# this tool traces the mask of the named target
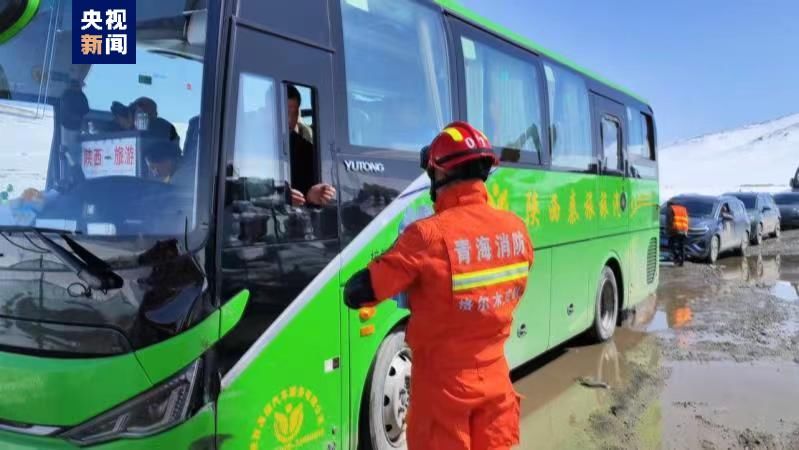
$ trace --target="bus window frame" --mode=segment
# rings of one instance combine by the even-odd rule
[[[641,120],[643,137],[643,144],[649,152],[649,158],[634,154],[629,151],[629,140],[630,136],[628,134],[627,163],[630,178],[645,180],[659,180],[659,158],[656,146],[655,127],[653,114],[649,108],[643,108],[639,105],[628,102],[624,104],[625,108],[630,110],[633,114],[637,114]],[[632,172],[635,164],[642,162],[654,169],[654,175],[648,176],[633,176]],[[629,121],[625,119],[625,124],[629,129]]]
[[[451,33],[449,41],[450,52],[455,60],[455,79],[457,83],[456,95],[458,102],[458,117],[468,120],[468,104],[466,84],[465,60],[460,39],[465,38],[481,44],[501,53],[532,65],[535,69],[539,100],[539,110],[540,124],[539,137],[541,141],[541,149],[537,153],[538,158],[533,158],[530,151],[514,149],[520,152],[520,160],[515,162],[502,160],[500,166],[524,168],[548,169],[551,159],[551,150],[547,85],[541,56],[502,37],[451,14],[446,14]],[[495,152],[502,149],[494,148]],[[501,158],[501,153],[496,156]]]
[[[630,172],[631,167],[628,148],[629,142],[629,129],[626,118],[627,103],[617,97],[606,95],[606,92],[599,92],[590,87],[589,96],[592,124],[592,139],[597,168],[597,174],[601,176],[626,178],[631,179]],[[606,117],[616,123],[620,135],[618,139],[621,151],[620,160],[624,166],[623,170],[614,169],[608,170],[604,165],[605,158],[603,145],[602,120]]]
[[[617,117],[609,112],[598,109],[597,112],[600,116],[599,121],[599,134],[597,135],[601,161],[600,174],[606,176],[629,178],[629,155],[627,151],[627,143],[625,137],[625,130],[623,127],[621,118]],[[605,121],[612,123],[616,126],[617,151],[621,153],[616,155],[617,159],[625,169],[619,170],[618,167],[610,168],[606,162],[607,157],[604,146],[605,142],[604,125]]]
[[[332,42],[335,49],[333,63],[333,86],[336,111],[335,136],[335,153],[340,156],[345,155],[374,159],[383,159],[413,161],[418,161],[420,149],[401,149],[382,147],[354,145],[350,141],[349,106],[348,97],[343,15],[340,0],[333,0],[330,5],[331,31]],[[446,20],[444,8],[435,3],[423,0],[404,0],[425,8],[438,15],[439,22],[444,40],[443,44],[444,60],[447,64],[448,84],[450,101],[444,106],[449,108],[451,122],[457,119],[459,111],[457,85],[454,74],[455,60],[453,53],[450,48],[451,38],[450,30]],[[338,167],[339,172],[343,169]]]
[[[596,136],[594,131],[597,124],[597,119],[594,113],[593,98],[594,91],[593,86],[593,80],[565,65],[557,61],[550,58],[542,58],[542,66],[545,64],[560,70],[566,71],[582,79],[588,101],[588,112],[590,144],[592,153],[591,157],[592,161],[590,165],[584,169],[580,169],[572,167],[556,165],[552,163],[553,157],[553,148],[551,139],[548,140],[549,150],[549,169],[556,172],[586,174],[591,175],[600,175],[599,166],[599,161],[600,155],[596,141]],[[550,136],[552,125],[549,114],[549,87],[545,75],[543,82],[545,83],[546,94],[547,128],[548,136]]]

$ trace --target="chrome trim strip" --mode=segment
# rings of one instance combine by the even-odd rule
[[[53,434],[62,429],[58,427],[42,426],[23,426],[17,427],[1,423],[0,424],[0,430],[29,435],[38,436],[48,436]]]

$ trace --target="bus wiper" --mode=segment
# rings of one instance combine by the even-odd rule
[[[71,238],[68,231],[44,229],[34,227],[30,227],[24,230],[33,232],[42,242],[56,256],[67,266],[74,271],[77,275],[89,288],[106,292],[113,289],[120,289],[123,285],[123,279],[111,269],[108,264]],[[72,251],[71,252],[48,237],[43,233],[58,233],[62,239],[66,242]],[[17,226],[15,231],[22,231]]]

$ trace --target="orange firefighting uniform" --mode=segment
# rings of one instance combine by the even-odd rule
[[[528,274],[533,262],[533,248],[523,222],[512,213],[493,209],[488,205],[485,184],[479,180],[456,183],[441,192],[435,204],[436,215],[410,225],[390,250],[370,264],[368,270],[376,299],[385,299],[407,291],[411,313],[406,335],[413,357],[410,409],[408,415],[407,437],[409,450],[497,450],[508,449],[519,442],[520,398],[513,388],[503,347],[511,332],[512,314],[525,290]]]
[[[687,210],[684,206],[675,204],[670,206],[672,218],[670,225],[671,230],[670,231],[674,234],[686,234],[689,230],[689,220]]]

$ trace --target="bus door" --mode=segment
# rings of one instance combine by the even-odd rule
[[[251,297],[240,321],[219,344],[218,356],[222,380],[217,412],[219,448],[341,448],[342,389],[340,312],[338,266],[331,263],[339,251],[336,201],[324,205],[311,193],[318,184],[335,185],[332,169],[333,130],[332,51],[301,39],[284,38],[244,19],[233,19],[222,128],[222,191],[219,198],[217,243],[222,247],[219,276],[221,302],[225,302],[235,293],[247,289]]]
[[[598,235],[602,237],[626,232],[628,228],[628,213],[630,200],[629,185],[627,181],[627,167],[625,147],[625,123],[626,113],[623,105],[596,94],[592,94],[593,107],[595,116],[594,125],[595,145],[598,145],[599,167],[600,174],[597,190],[599,197],[599,210]]]

